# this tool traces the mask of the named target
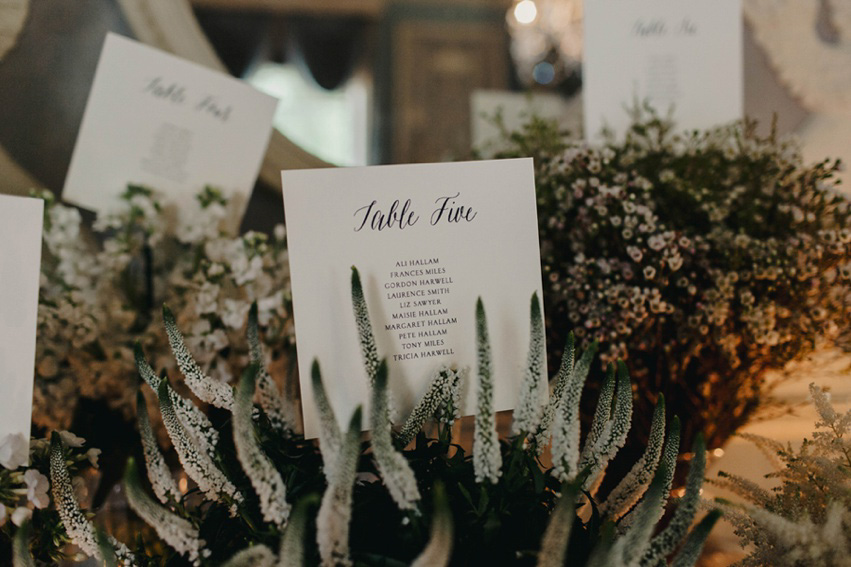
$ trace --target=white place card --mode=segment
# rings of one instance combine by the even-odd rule
[[[221,189],[229,198],[246,204],[254,184],[270,137],[277,100],[254,89],[241,81],[110,32],[106,37],[81,125],[63,192],[64,200],[100,213],[113,209],[128,183],[144,185],[163,192],[169,200],[179,205],[188,203],[208,184]]]
[[[22,435],[29,446],[35,355],[44,202],[40,199],[0,195],[0,444],[9,435]]]
[[[351,300],[351,267],[359,268],[379,354],[388,360],[390,389],[402,420],[425,392],[434,371],[444,362],[471,370],[462,405],[463,416],[473,413],[476,387],[475,308],[478,296],[485,306],[493,356],[494,406],[497,411],[514,408],[523,373],[529,343],[529,303],[534,291],[542,298],[542,287],[533,166],[531,158],[509,160],[284,171],[282,177],[305,432],[307,438],[318,436],[318,418],[313,399],[310,370],[313,359],[318,359],[329,398],[342,427],[358,404],[368,410],[368,381],[362,360]]]
[[[637,101],[647,100],[663,116],[671,109],[678,130],[706,128],[742,118],[743,112],[743,34],[741,0],[595,0],[584,4],[585,41],[583,69],[584,128],[586,140],[595,140],[605,126],[620,137],[630,125],[628,110]]]

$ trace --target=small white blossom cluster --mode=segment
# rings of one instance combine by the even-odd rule
[[[158,194],[144,187],[130,186],[124,196],[122,207],[97,219],[93,233],[86,228],[76,209],[57,203],[47,191],[39,195],[46,200],[44,243],[39,313],[39,332],[33,418],[39,426],[60,429],[70,424],[79,398],[100,399],[132,420],[135,398],[133,384],[133,343],[141,339],[157,368],[174,364],[162,335],[159,308],[164,302],[171,306],[176,323],[185,331],[185,346],[193,353],[203,373],[226,383],[233,377],[232,367],[242,367],[248,357],[241,338],[252,302],[257,302],[259,326],[273,361],[289,357],[294,343],[290,307],[291,299],[285,233],[281,225],[270,236],[251,232],[239,237],[233,230],[236,205],[226,201],[217,190],[208,187],[198,195],[196,208],[186,207],[174,213],[162,206]]]
[[[50,502],[48,492],[50,485],[47,477],[35,468],[28,468],[30,455],[30,441],[18,434],[8,434],[0,438],[0,527],[10,520],[14,526],[19,527],[32,517],[33,510],[46,508]]]
[[[771,565],[781,567],[801,565],[846,565],[851,544],[851,419],[851,409],[841,414],[830,403],[830,395],[812,383],[809,391],[820,418],[810,441],[806,439],[798,452],[773,440],[751,435],[747,437],[772,457],[777,470],[769,475],[781,481],[781,485],[770,492],[757,487],[754,482],[734,475],[719,473],[719,477],[709,481],[732,491],[744,499],[744,503],[704,503],[720,508],[733,526],[743,546],[753,544],[750,555],[740,563],[744,566]]]
[[[428,420],[433,418],[439,422],[450,425],[459,417],[460,406],[461,384],[466,381],[467,369],[455,370],[445,364],[438,367],[434,373],[429,388],[414,408],[396,437],[398,443],[402,446],[406,446],[410,443]]]
[[[7,526],[5,532],[9,534],[29,532],[27,526],[33,517],[46,511],[51,507],[51,488],[55,488],[48,476],[50,472],[50,442],[44,439],[28,439],[19,434],[8,434],[0,438],[0,528],[11,522],[12,526]],[[57,434],[66,444],[63,463],[74,475],[89,467],[97,468],[100,451],[94,448],[84,449],[84,440],[66,431],[62,431]]]
[[[51,489],[55,506],[67,534],[71,541],[90,557],[102,559],[100,548],[94,526],[82,511],[76,497],[71,477],[67,469],[64,445],[59,434],[54,432],[50,444],[49,453]],[[128,566],[135,564],[133,555],[123,543],[118,542],[110,537],[109,540],[122,564]]]

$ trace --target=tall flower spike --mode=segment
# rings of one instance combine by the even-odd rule
[[[340,453],[342,443],[341,432],[333,410],[328,399],[322,380],[318,360],[314,359],[311,369],[311,375],[314,401],[317,407],[320,422],[319,437],[321,454],[323,459],[326,481],[330,482],[335,475],[337,458]]]
[[[583,485],[583,489],[587,490],[600,480],[609,462],[624,444],[631,426],[632,410],[632,390],[627,369],[625,363],[619,359],[617,366],[617,387],[612,416],[605,426],[604,433],[595,441],[589,461],[590,469],[588,477]],[[580,471],[584,468],[580,459]]]
[[[382,360],[379,365],[372,391],[371,410],[372,438],[373,453],[377,466],[385,485],[394,501],[400,510],[412,510],[420,499],[420,495],[414,474],[404,456],[395,449],[392,442],[391,427],[388,417],[388,393],[387,389],[388,373],[386,361]]]
[[[689,534],[685,542],[673,560],[671,567],[693,567],[699,558],[705,543],[713,527],[722,514],[719,510],[711,510]]]
[[[706,449],[703,434],[698,434],[692,447],[693,457],[690,462],[685,494],[679,501],[675,512],[667,527],[652,540],[648,549],[641,561],[641,565],[654,567],[668,556],[684,538],[694,518],[700,498],[700,490],[704,477],[706,461]]]
[[[213,501],[221,501],[223,496],[229,500],[231,514],[236,514],[236,504],[244,499],[234,486],[206,453],[197,449],[178,418],[169,393],[170,387],[167,380],[161,380],[158,393],[161,414],[168,434],[171,439],[178,457],[188,476],[194,480],[207,498]]]
[[[535,432],[540,422],[544,409],[542,403],[546,382],[543,377],[545,355],[544,348],[544,328],[540,303],[536,291],[531,297],[530,318],[530,336],[529,349],[518,401],[518,407],[514,414],[513,427],[515,434],[525,433],[530,434]]]
[[[16,532],[13,539],[13,567],[35,567],[35,563],[29,549],[29,544],[31,528],[31,520],[26,520],[19,528]]]
[[[352,417],[342,445],[335,472],[329,483],[323,496],[317,518],[317,541],[322,567],[345,567],[353,565],[349,556],[349,534],[352,510],[353,491],[356,475],[358,458],[360,454],[360,437],[362,417],[362,409],[358,406]]]
[[[101,556],[94,527],[83,513],[77,501],[71,479],[65,463],[64,446],[59,434],[54,431],[51,436],[49,458],[50,466],[51,488],[54,504],[67,534],[71,541],[87,555],[100,560]],[[109,538],[117,554],[124,565],[134,565],[133,555],[124,544]]]
[[[130,458],[125,469],[124,480],[125,491],[128,503],[137,515],[156,531],[160,538],[177,552],[187,557],[195,566],[200,564],[201,551],[206,544],[200,537],[198,529],[194,526],[188,520],[177,515],[150,498],[142,486],[137,466],[134,459]]]
[[[665,494],[669,493],[672,485],[679,452],[680,438],[680,422],[678,416],[674,416],[669,427],[664,446],[662,450],[662,455],[654,477],[661,474],[663,482],[663,487]],[[629,512],[622,516],[618,524],[618,528],[622,532],[628,529],[635,518],[636,507],[629,511]],[[655,520],[661,519],[663,510]]]
[[[591,426],[580,455],[580,470],[592,464],[599,456],[599,446],[602,440],[611,433],[611,425],[612,403],[614,396],[616,382],[614,365],[608,363],[604,380],[599,392],[597,403]]]
[[[147,475],[157,499],[163,504],[168,504],[170,499],[176,502],[180,501],[181,495],[161,452],[151,426],[146,401],[140,389],[137,393],[137,421],[141,439],[146,467]]]
[[[560,405],[570,382],[570,378],[574,367],[575,349],[574,345],[575,341],[573,333],[570,332],[564,350],[559,370],[556,379],[556,384],[544,411],[536,432],[534,438],[540,453],[544,450],[546,442],[550,434],[549,430],[555,418],[557,409]]]
[[[618,539],[613,547],[613,564],[629,566],[637,565],[640,559],[650,545],[650,538],[656,525],[664,510],[664,506],[667,499],[666,481],[668,474],[673,475],[673,468],[676,463],[663,462],[650,485],[642,500],[633,512],[633,521],[622,537]]]
[[[305,560],[305,540],[308,511],[316,505],[318,498],[313,494],[302,498],[295,504],[293,513],[284,532],[279,549],[277,567],[303,567]]]
[[[219,434],[205,414],[189,400],[177,394],[177,392],[170,388],[169,393],[173,405],[178,417],[189,435],[196,440],[201,447],[211,458],[215,458],[215,449],[218,444]],[[134,347],[135,363],[138,371],[143,380],[157,393],[162,379],[156,375],[152,367],[148,364],[141,346],[137,341]]]
[[[232,388],[229,384],[212,379],[205,374],[187,348],[182,334],[178,328],[174,315],[168,307],[163,305],[163,319],[169,344],[177,362],[178,367],[185,378],[186,384],[199,399],[216,407],[232,410],[234,397]]]
[[[268,417],[273,427],[282,434],[289,436],[294,430],[296,412],[289,400],[282,396],[277,385],[265,367],[265,360],[259,334],[258,313],[257,301],[250,306],[247,329],[247,337],[251,362],[258,366],[257,387],[257,395],[259,404]]]
[[[613,519],[617,519],[640,499],[650,482],[657,468],[665,438],[665,402],[664,395],[660,394],[654,411],[646,449],[642,456],[634,465],[630,471],[610,493],[606,500],[600,506],[600,513]]]
[[[475,479],[478,484],[487,480],[494,484],[498,481],[501,471],[502,461],[493,407],[493,386],[491,372],[491,356],[485,311],[480,297],[476,306],[477,370],[478,374],[477,401],[473,447],[473,460]]]
[[[374,387],[375,378],[378,370],[379,362],[376,345],[359,273],[356,267],[352,266],[351,285],[351,291],[355,320],[357,326],[363,360],[370,386]]]
[[[445,489],[439,482],[434,488],[434,512],[431,525],[429,542],[417,558],[411,563],[411,567],[446,567],[450,562],[453,544],[453,528],[452,517]]]
[[[460,402],[460,395],[461,371],[455,371],[447,365],[442,365],[435,372],[428,389],[413,410],[396,438],[399,445],[403,447],[408,445],[422,428],[425,422],[438,414],[448,413],[443,409],[452,406],[456,409]],[[447,421],[455,418],[454,412],[444,417]]]
[[[286,486],[281,476],[267,456],[263,452],[256,438],[252,419],[253,401],[255,389],[255,383],[259,368],[256,364],[251,364],[244,372],[240,381],[234,406],[233,423],[233,435],[238,458],[259,499],[261,511],[265,521],[273,523],[281,529],[286,525],[290,511],[290,506],[286,500]]]
[[[565,563],[570,537],[575,519],[575,507],[578,491],[575,484],[563,484],[562,489],[562,494],[552,513],[543,537],[537,563],[537,567],[562,567]]]
[[[580,452],[580,435],[579,404],[583,387],[587,378],[593,358],[596,353],[597,344],[595,341],[582,355],[572,371],[565,390],[564,395],[558,407],[552,427],[552,451],[555,476],[562,482],[572,481],[579,473],[578,467]]]

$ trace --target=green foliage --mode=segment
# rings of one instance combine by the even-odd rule
[[[474,436],[473,456],[453,440],[448,422],[435,439],[420,430],[411,444],[402,450],[387,416],[387,364],[378,362],[373,380],[372,443],[361,442],[361,408],[356,411],[343,432],[327,402],[318,363],[313,366],[312,378],[321,416],[320,445],[280,432],[263,408],[251,402],[260,372],[255,363],[249,366],[238,385],[232,412],[214,408],[207,417],[220,438],[211,453],[195,442],[206,435],[191,412],[180,410],[189,401],[175,392],[168,379],[156,377],[142,356],[137,357],[145,388],[156,386],[160,413],[182,467],[196,485],[176,499],[167,495],[157,501],[150,495],[133,462],[127,468],[124,487],[132,507],[154,530],[131,544],[133,555],[117,540],[98,538],[98,530],[83,516],[59,457],[64,445],[54,441],[53,487],[58,507],[71,536],[90,555],[107,557],[113,548],[123,564],[182,565],[250,564],[270,567],[291,552],[310,565],[498,565],[572,564],[638,565],[640,558],[665,559],[684,538],[694,516],[704,461],[694,458],[687,488],[669,527],[654,537],[670,490],[679,442],[678,422],[675,418],[661,450],[664,409],[654,412],[654,443],[616,504],[622,509],[626,500],[638,505],[614,514],[602,513],[607,501],[597,496],[594,479],[603,473],[626,433],[632,413],[632,394],[625,365],[612,366],[609,384],[599,402],[596,424],[580,451],[578,403],[593,357],[593,347],[577,357],[567,352],[559,379],[546,409],[553,412],[553,454],[561,454],[571,465],[560,472],[545,465],[538,452],[550,442],[551,434],[539,426],[532,440],[524,433],[503,439],[496,437],[494,415],[488,399],[491,357],[484,304],[477,302],[479,400],[476,427],[483,423],[495,436]],[[483,475],[474,451],[478,443],[493,443],[492,474]],[[201,391],[210,387],[190,362],[184,365]],[[534,336],[540,308],[533,297],[530,309],[530,334]],[[157,475],[171,475],[156,467],[148,468],[150,484],[168,486]],[[431,404],[431,419],[439,421],[447,415],[441,404]],[[695,532],[688,549],[699,549],[703,532]],[[182,340],[173,322],[169,322],[172,343]],[[305,513],[318,499],[322,501],[315,518]],[[361,290],[361,309],[354,311],[359,318],[367,313]],[[530,340],[531,362],[539,341]],[[371,333],[361,333],[361,339],[369,343]],[[140,395],[139,412],[147,412]],[[290,504],[296,509],[287,523]],[[539,379],[527,371],[526,380]],[[176,354],[191,356],[180,347]]]
[[[711,483],[730,490],[742,498],[739,502],[720,501],[716,504],[733,527],[743,546],[750,546],[750,553],[740,564],[747,567],[766,565],[782,567],[801,567],[815,565],[838,567],[848,564],[848,551],[851,547],[851,410],[841,413],[837,412],[831,402],[829,394],[814,384],[809,385],[812,400],[820,418],[811,439],[805,439],[799,451],[758,435],[742,435],[757,446],[775,464],[775,471],[766,476],[774,481],[779,480],[781,484],[770,492],[743,478],[721,472]]]

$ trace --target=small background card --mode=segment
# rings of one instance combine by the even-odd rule
[[[534,291],[543,297],[532,159],[511,160],[286,171],[282,175],[305,430],[306,437],[318,436],[318,421],[309,377],[312,360],[318,358],[332,406],[342,426],[359,403],[368,409],[368,380],[363,365],[351,301],[351,266],[359,268],[380,356],[388,359],[390,387],[402,420],[426,390],[433,373],[443,362],[471,369],[461,413],[470,415],[475,394],[475,304],[480,295],[486,308],[493,358],[495,410],[513,409],[519,389],[529,342],[529,302]]]
[[[0,442],[8,435],[23,435],[28,445],[30,435],[31,407],[33,388],[43,217],[43,201],[38,199],[0,195]]]
[[[106,212],[115,206],[128,183],[145,185],[160,191],[177,204],[189,203],[207,183],[221,189],[229,198],[246,203],[255,182],[269,138],[277,100],[254,89],[243,82],[110,32],[106,37],[85,111],[63,191],[64,200],[98,212]]]
[[[677,130],[705,128],[741,118],[743,113],[743,62],[741,0],[595,0],[584,4],[585,40],[583,71],[583,93],[586,139],[594,140],[606,125],[620,136],[631,123],[627,110],[636,101],[647,100],[664,116],[673,105]]]

